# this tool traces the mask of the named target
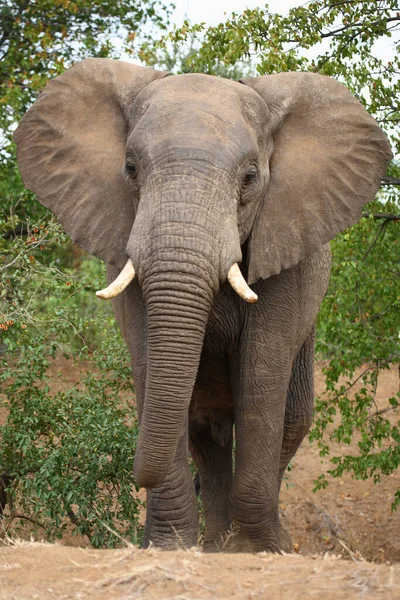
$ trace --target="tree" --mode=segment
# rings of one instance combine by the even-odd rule
[[[331,283],[319,317],[317,349],[321,357],[330,360],[325,370],[327,392],[316,403],[316,412],[311,438],[318,441],[321,455],[329,455],[332,462],[331,476],[339,476],[346,470],[357,478],[373,477],[378,482],[381,475],[393,472],[400,464],[400,423],[387,418],[399,405],[399,394],[387,399],[387,406],[376,408],[375,401],[377,384],[382,370],[400,362],[399,326],[400,300],[399,242],[400,208],[400,165],[395,159],[391,164],[381,190],[376,199],[366,210],[364,220],[332,241],[333,265]],[[291,9],[287,16],[273,14],[265,7],[234,14],[223,23],[212,28],[187,22],[154,44],[152,60],[172,43],[185,54],[187,39],[191,40],[192,51],[185,61],[185,70],[217,74],[221,64],[231,69],[239,61],[251,59],[254,68],[259,75],[285,71],[311,71],[337,78],[349,88],[386,131],[396,155],[400,149],[399,130],[400,114],[400,15],[398,0],[385,0],[370,2],[351,0],[319,0]],[[358,434],[358,455],[330,456],[329,439],[349,444]],[[379,53],[379,43],[386,39],[393,43],[384,53]],[[327,478],[321,475],[316,482],[316,488],[327,486]],[[363,387],[351,395],[358,381],[363,381]],[[400,489],[394,500],[393,506],[400,504]],[[336,416],[340,416],[340,424],[332,425]]]
[[[74,62],[88,56],[118,57],[124,49],[131,50],[138,29],[165,28],[169,10],[157,0],[124,0],[117,2],[102,0],[3,0],[0,7],[0,363],[1,406],[8,412],[7,421],[0,428],[0,513],[3,517],[2,526],[6,531],[20,521],[41,528],[48,539],[61,536],[67,526],[84,535],[96,546],[120,544],[122,536],[136,542],[140,534],[138,524],[139,499],[132,494],[135,487],[132,471],[136,434],[136,410],[125,390],[133,391],[128,357],[118,333],[109,306],[96,300],[94,291],[104,286],[104,266],[96,259],[77,253],[76,249],[51,216],[23,186],[18,171],[11,136],[17,122],[50,78],[59,74]],[[65,355],[71,361],[78,361],[83,372],[80,384],[64,392],[53,391],[48,371],[56,355]]]
[[[131,52],[136,35],[140,30],[142,39],[146,39],[145,31],[151,32],[152,28],[165,29],[168,23],[169,9],[159,0],[123,0],[119,2],[110,2],[106,0],[37,0],[33,2],[26,0],[3,0],[0,7],[0,178],[0,197],[3,201],[10,198],[12,188],[14,201],[25,190],[16,176],[14,149],[11,139],[13,129],[49,79],[58,75],[75,62],[87,57],[119,57],[124,50]],[[32,210],[36,214],[43,214],[43,210],[26,195],[24,204],[20,204],[19,210]],[[10,179],[14,183],[10,188]]]
[[[86,57],[118,57],[123,50],[130,49],[139,29],[150,23],[161,29],[166,28],[169,13],[167,7],[158,0],[123,0],[119,2],[109,2],[105,0],[37,0],[33,2],[26,0],[5,0],[0,9],[0,91],[1,103],[6,109],[2,117],[1,125],[7,132],[9,124],[22,116],[49,78],[56,76],[73,63]]]
[[[187,39],[178,41],[176,37],[172,43],[164,43],[166,40],[156,42],[151,38],[147,41],[141,44],[139,52],[140,59],[148,66],[175,73],[183,74],[193,72],[202,72],[201,66],[196,64],[196,59],[198,51],[198,41],[194,32]],[[216,76],[237,80],[243,77],[252,75],[254,70],[249,57],[243,60],[239,60],[232,63],[226,63],[217,59],[212,69],[212,74]]]
[[[192,52],[186,68],[195,71],[214,73],[220,64],[233,65],[246,58],[251,58],[259,75],[294,70],[307,70],[339,78],[387,128],[393,131],[400,119],[400,82],[397,76],[400,69],[399,39],[400,23],[400,13],[397,0],[366,2],[354,0],[319,0],[291,9],[287,16],[269,13],[267,5],[264,9],[245,10],[242,15],[233,14],[226,22],[208,28],[203,24],[190,25],[188,21],[168,35],[158,40],[157,47],[165,47],[171,41],[177,44],[185,43],[190,36],[197,41],[197,52]],[[385,38],[394,40],[390,58],[379,56],[376,42]]]

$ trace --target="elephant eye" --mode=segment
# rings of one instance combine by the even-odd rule
[[[247,170],[245,174],[243,183],[246,185],[253,183],[257,180],[258,174],[257,168],[255,165],[251,165]]]
[[[134,176],[136,175],[136,166],[131,162],[126,162],[125,166],[126,170],[129,175]]]

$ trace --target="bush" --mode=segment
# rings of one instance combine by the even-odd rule
[[[29,220],[22,223],[12,212],[2,215],[1,227],[7,234],[1,242],[4,259],[0,268],[0,311],[3,347],[7,350],[2,360],[0,379],[3,385],[2,403],[8,413],[6,422],[1,428],[0,467],[10,507],[4,522],[6,528],[30,521],[35,529],[40,528],[48,540],[60,537],[68,526],[75,533],[85,535],[95,547],[120,545],[122,537],[136,542],[141,535],[138,517],[141,503],[134,493],[138,489],[131,475],[137,432],[136,410],[132,400],[132,386],[130,366],[125,344],[118,335],[109,305],[97,300],[93,292],[104,284],[104,269],[100,262],[86,256],[80,259],[80,267],[61,272],[58,267],[60,253],[71,253],[73,247],[54,220],[41,220],[32,225]],[[83,370],[81,382],[65,392],[54,391],[48,371],[53,359],[61,353],[72,362],[78,360]]]
[[[347,471],[360,480],[371,477],[378,483],[382,474],[386,475],[395,471],[400,463],[400,430],[398,422],[393,423],[386,417],[399,406],[400,392],[386,400],[384,406],[377,407],[375,399],[379,378],[383,370],[400,363],[399,327],[400,297],[399,249],[398,222],[391,218],[385,220],[384,215],[397,215],[400,211],[395,198],[387,202],[376,201],[369,206],[371,217],[362,219],[357,225],[346,231],[332,242],[333,262],[330,286],[318,318],[317,352],[329,362],[324,371],[326,382],[326,392],[316,401],[316,414],[310,439],[318,442],[321,456],[329,455],[333,466],[329,473],[336,478]],[[332,456],[329,439],[349,446],[358,432],[357,454],[346,454],[342,456]],[[326,486],[328,482],[325,476],[321,475],[316,482],[316,489]],[[400,489],[393,502],[393,509],[400,503]],[[360,380],[363,386],[351,397],[354,387]],[[341,420],[327,431],[329,425],[335,422],[336,414]],[[356,371],[361,368],[362,373],[356,377]],[[374,218],[374,214],[383,218]]]

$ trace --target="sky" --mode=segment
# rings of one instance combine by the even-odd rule
[[[176,7],[171,19],[175,24],[180,24],[187,16],[193,23],[206,21],[209,25],[215,25],[222,21],[233,12],[241,13],[247,8],[254,8],[263,6],[265,2],[258,0],[172,0]],[[268,3],[271,12],[286,14],[290,8],[301,5],[301,0],[270,0]]]

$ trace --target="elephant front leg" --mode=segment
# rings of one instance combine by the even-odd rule
[[[286,397],[290,378],[291,364],[290,356],[282,354],[282,346],[269,343],[264,346],[262,342],[248,341],[245,347],[241,349],[234,372],[236,445],[236,463],[234,480],[230,497],[230,513],[233,525],[238,532],[231,542],[231,551],[255,551],[290,552],[292,548],[290,537],[280,524],[278,506],[280,482],[280,459],[283,435]]]
[[[198,519],[197,500],[192,475],[189,468],[188,459],[188,447],[187,432],[180,439],[176,456],[171,469],[163,483],[157,487],[147,490],[147,509],[143,547],[146,548],[151,544],[166,550],[175,550],[181,548],[189,548],[197,545],[198,529]]]

